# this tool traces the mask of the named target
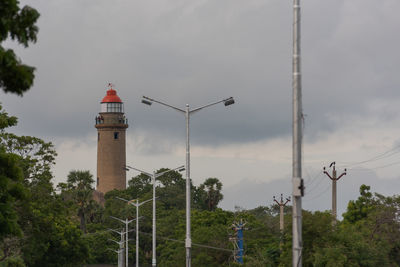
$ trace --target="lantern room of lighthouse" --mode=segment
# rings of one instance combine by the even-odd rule
[[[111,84],[109,84],[109,89],[101,102],[101,111],[94,121],[96,121],[95,128],[97,128],[98,134],[97,157],[97,173],[96,190],[103,194],[115,189],[121,190],[126,188],[126,173],[125,169],[126,161],[126,130],[128,127],[128,122],[124,115],[123,103],[117,94],[116,90],[113,89]]]

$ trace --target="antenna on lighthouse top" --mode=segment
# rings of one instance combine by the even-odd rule
[[[108,83],[107,87],[110,89],[114,89],[112,88],[116,86],[112,83]]]

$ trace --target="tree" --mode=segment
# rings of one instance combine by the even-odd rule
[[[32,42],[36,42],[37,38],[38,28],[36,22],[40,15],[36,10],[29,6],[25,6],[20,9],[18,0],[2,0],[0,3],[0,43],[4,42],[8,37],[27,47]],[[19,60],[12,49],[7,49],[0,45],[0,88],[2,88],[4,92],[14,93],[21,96],[32,86],[34,78],[34,72],[35,68],[24,64]]]
[[[23,179],[22,171],[18,163],[18,158],[15,154],[7,153],[5,146],[0,141],[0,242],[6,236],[19,234],[21,230],[17,220],[18,218],[17,213],[15,209],[16,201],[24,199],[26,195],[26,191],[24,188],[22,183]],[[0,133],[3,133],[5,128],[15,125],[17,121],[16,117],[11,117],[3,110],[0,104]]]
[[[206,203],[207,210],[212,211],[216,209],[219,203],[223,198],[223,194],[221,193],[222,187],[222,183],[216,178],[208,178],[204,183],[199,186],[199,191],[201,191],[197,194],[203,195],[203,199],[202,200],[205,205]]]
[[[89,171],[82,171],[72,170],[68,175],[66,184],[61,183],[58,187],[62,189],[62,194],[68,199],[72,200],[77,207],[77,212],[80,219],[80,227],[83,232],[86,233],[86,218],[88,214],[95,204],[93,198],[94,187],[93,186],[94,180],[92,176]]]
[[[0,144],[4,146],[7,152],[19,156],[20,160],[20,166],[23,170],[25,182],[28,185],[37,185],[44,186],[45,183],[49,183],[52,178],[51,168],[55,163],[55,159],[57,155],[54,146],[51,142],[46,142],[39,138],[30,136],[20,136],[10,133],[0,133]]]

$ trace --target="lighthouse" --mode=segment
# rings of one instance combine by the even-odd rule
[[[101,110],[95,120],[95,127],[98,133],[97,140],[97,170],[96,191],[102,195],[112,190],[117,189],[119,190],[126,189],[126,173],[125,169],[126,159],[126,130],[128,127],[128,122],[124,115],[124,110],[123,103],[111,84],[109,84],[109,90],[107,90],[106,95],[101,102]]]

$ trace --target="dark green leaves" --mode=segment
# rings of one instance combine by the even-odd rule
[[[30,42],[36,42],[37,38],[38,28],[35,24],[40,15],[36,10],[28,6],[26,6],[20,9],[18,0],[2,0],[0,3],[0,43],[10,38],[27,47]],[[21,96],[33,85],[34,75],[35,68],[22,63],[11,49],[6,49],[0,45],[0,87],[6,92],[14,93]]]

